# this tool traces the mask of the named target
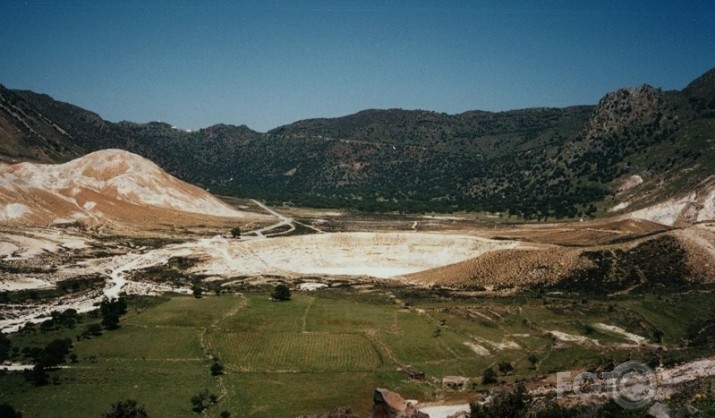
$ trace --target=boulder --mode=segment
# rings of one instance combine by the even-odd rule
[[[429,415],[417,410],[416,405],[411,402],[405,401],[398,393],[382,388],[377,388],[374,393],[373,400],[373,410],[370,418],[429,418]]]

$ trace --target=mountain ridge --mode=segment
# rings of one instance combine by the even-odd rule
[[[102,148],[121,148],[147,157],[177,177],[220,194],[250,196],[273,202],[324,207],[346,207],[374,211],[446,212],[463,210],[496,212],[528,219],[577,218],[607,212],[620,204],[636,209],[671,197],[696,185],[715,170],[706,157],[712,148],[713,116],[715,110],[714,68],[693,81],[681,91],[664,91],[647,85],[608,92],[597,104],[555,108],[530,108],[502,112],[468,111],[452,115],[424,110],[368,109],[343,117],[306,119],[260,133],[246,127],[220,124],[189,133],[162,123],[105,122],[97,114],[34,92],[0,89],[0,136],[11,139],[0,144],[0,154],[11,160],[31,159],[58,162]],[[621,192],[622,181],[638,175],[643,183]]]

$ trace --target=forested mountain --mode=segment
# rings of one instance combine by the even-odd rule
[[[183,180],[208,188],[214,193],[245,196],[309,206],[344,207],[378,211],[449,211],[466,210],[499,212],[528,218],[581,217],[604,211],[627,198],[634,208],[691,189],[715,172],[712,160],[715,131],[715,68],[694,81],[681,91],[665,91],[646,85],[607,93],[596,106],[524,109],[505,112],[472,111],[454,115],[418,110],[367,110],[340,118],[302,120],[261,134],[243,126],[218,125],[190,133],[162,123],[107,122],[91,112],[30,91],[10,90],[0,86],[0,152],[7,161],[32,160],[43,162],[62,162],[97,149],[120,148],[145,156]]]

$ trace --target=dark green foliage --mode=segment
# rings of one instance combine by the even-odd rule
[[[504,362],[500,362],[498,366],[499,370],[502,375],[506,375],[511,373],[514,369],[513,365],[509,362],[503,361]]]
[[[482,384],[487,385],[497,383],[497,378],[496,374],[492,368],[491,367],[486,369],[485,369],[482,375]]]
[[[102,336],[102,329],[101,325],[95,323],[95,324],[88,324],[82,333],[82,337],[87,338],[98,336]]]
[[[5,404],[0,404],[0,417],[7,418],[22,418],[22,413],[18,411],[15,410],[11,405],[4,403]]]
[[[535,353],[530,353],[528,356],[528,360],[531,365],[532,368],[535,368],[539,360]]]
[[[530,406],[531,398],[526,389],[523,383],[519,382],[514,392],[495,395],[493,399],[489,404],[481,405],[474,403],[470,404],[470,418],[498,418],[511,417],[513,418],[526,417]]]
[[[203,289],[201,285],[197,283],[195,283],[192,287],[192,292],[194,297],[198,299],[203,297]]]
[[[240,238],[241,236],[241,228],[239,227],[235,227],[231,229],[231,233],[233,238]]]
[[[103,418],[148,418],[149,416],[143,406],[138,404],[135,400],[128,399],[113,403],[108,411],[104,412],[102,415]]]
[[[688,284],[691,273],[686,261],[686,252],[675,238],[668,236],[663,236],[642,243],[630,250],[611,250],[584,252],[580,257],[586,257],[593,266],[574,271],[567,277],[552,287],[556,289],[586,293],[603,294],[628,289],[632,292],[639,293],[669,289],[674,290],[685,288]]]
[[[223,374],[224,372],[224,367],[222,363],[218,361],[214,361],[210,369],[211,371],[212,376],[218,376]]]
[[[278,284],[274,289],[271,296],[274,300],[283,301],[287,301],[291,299],[291,293],[290,289],[287,285],[283,284]]]
[[[665,92],[648,86],[610,93],[595,106],[577,106],[560,109],[538,108],[499,112],[471,111],[454,115],[427,111],[369,110],[338,118],[304,120],[259,134],[245,126],[217,125],[194,132],[179,131],[164,123],[106,122],[93,113],[29,91],[12,91],[0,86],[2,109],[12,108],[27,114],[41,114],[44,118],[29,118],[30,127],[17,123],[12,127],[22,134],[21,146],[9,150],[10,144],[0,143],[0,153],[30,159],[40,156],[57,163],[100,149],[121,148],[149,158],[177,177],[223,195],[250,196],[273,202],[319,207],[342,207],[366,211],[444,212],[463,210],[500,212],[506,215],[538,220],[594,216],[600,204],[618,188],[619,179],[646,171],[655,178],[663,174],[693,184],[710,174],[707,163],[708,150],[698,146],[699,138],[710,138],[715,96],[711,74],[705,74],[681,92]],[[13,115],[3,114],[4,120],[14,121]]]
[[[11,351],[12,346],[11,342],[6,335],[0,332],[0,363],[1,363],[8,359]]]
[[[98,274],[88,275],[60,281],[54,288],[46,289],[30,289],[11,291],[6,291],[0,292],[0,304],[9,303],[22,303],[28,300],[37,301],[56,298],[66,294],[80,292],[100,287],[104,284],[104,278]]]
[[[211,404],[216,402],[217,398],[215,394],[210,394],[208,390],[205,389],[192,397],[190,401],[192,405],[192,410],[197,413],[200,413],[211,406]]]
[[[66,361],[66,358],[72,347],[72,341],[67,338],[63,339],[56,339],[47,344],[44,348],[36,347],[26,347],[22,350],[24,357],[32,360],[34,364],[33,369],[25,371],[25,378],[38,386],[44,385],[48,383],[48,377],[47,370],[54,368]]]
[[[120,317],[127,313],[127,305],[125,297],[120,297],[117,299],[111,299],[104,298],[100,305],[100,312],[102,316],[102,326],[109,330],[113,330],[119,328]]]
[[[64,339],[56,339],[49,343],[42,351],[39,357],[35,359],[36,363],[37,364],[45,368],[50,368],[55,367],[65,362],[66,357],[72,348],[72,341],[68,338]]]

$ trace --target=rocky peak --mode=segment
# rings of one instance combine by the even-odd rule
[[[683,91],[688,96],[709,99],[715,99],[715,67],[691,82]]]
[[[650,137],[657,136],[664,132],[672,130],[677,127],[678,119],[673,110],[666,102],[662,91],[645,84],[636,88],[624,88],[607,94],[599,102],[583,132],[583,137],[588,141],[597,141],[616,136],[628,138],[628,132],[637,136],[644,134]]]

